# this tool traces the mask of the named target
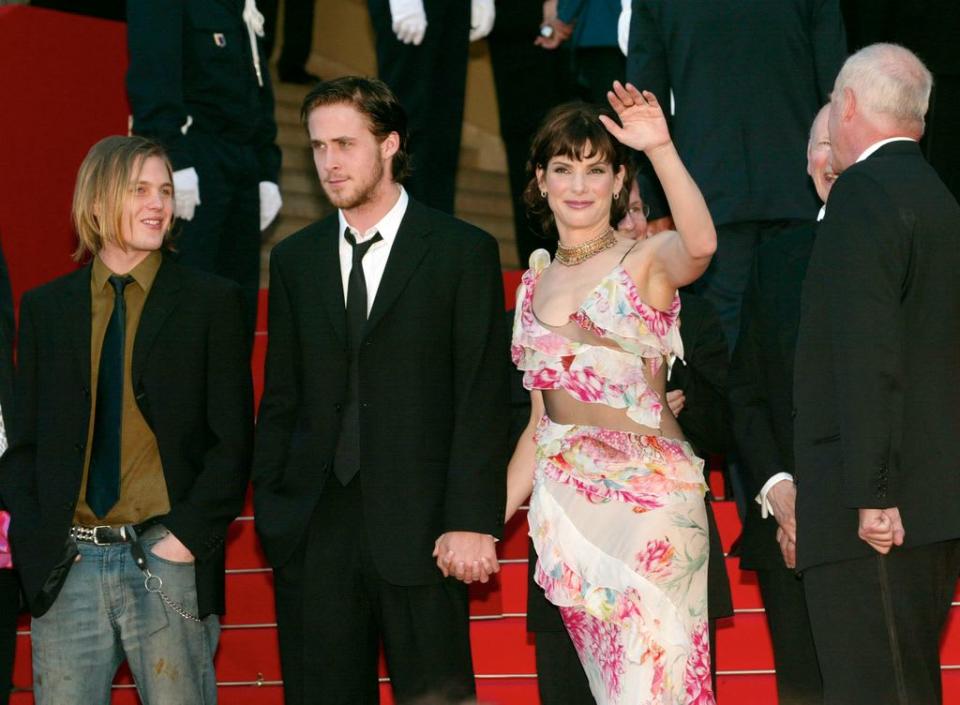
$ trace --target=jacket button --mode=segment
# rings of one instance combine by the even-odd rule
[[[791,411],[791,418],[796,419],[797,415],[797,408],[795,407],[793,407]]]
[[[336,403],[334,406],[334,407],[337,412],[341,412],[343,408],[343,405],[340,403]]]
[[[74,449],[79,452],[83,452],[85,449],[85,444],[81,443],[78,443],[74,444]]]

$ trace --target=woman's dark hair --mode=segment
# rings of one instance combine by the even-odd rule
[[[528,221],[545,236],[556,236],[556,227],[554,217],[545,198],[541,195],[536,173],[537,168],[545,169],[552,158],[562,156],[573,160],[590,159],[598,155],[610,164],[615,173],[623,166],[626,171],[625,185],[629,182],[633,169],[629,149],[613,137],[598,119],[601,114],[617,120],[613,112],[600,106],[581,102],[571,102],[556,107],[545,118],[533,139],[527,169],[529,180],[523,195]],[[626,213],[628,199],[625,193],[612,201],[610,220],[611,226],[615,227]]]
[[[315,108],[337,104],[349,104],[368,119],[371,132],[382,142],[392,131],[399,135],[399,148],[392,158],[392,179],[400,184],[409,176],[411,169],[408,147],[409,140],[406,113],[398,100],[386,84],[378,79],[358,76],[346,76],[320,82],[305,96],[301,108],[301,123],[306,126],[310,114]]]

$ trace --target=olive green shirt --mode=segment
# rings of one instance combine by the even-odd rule
[[[118,501],[105,517],[99,519],[89,507],[85,499],[96,410],[97,388],[100,358],[104,337],[114,306],[115,293],[108,280],[112,273],[99,257],[93,257],[91,280],[91,409],[80,493],[74,516],[74,522],[83,526],[136,524],[152,517],[169,513],[170,505],[156,437],[146,422],[136,402],[131,378],[132,358],[135,338],[145,302],[162,262],[162,254],[153,252],[129,273],[134,279],[124,290],[126,309],[126,335],[125,339],[120,471],[120,493]]]

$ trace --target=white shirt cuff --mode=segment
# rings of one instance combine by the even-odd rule
[[[763,486],[754,500],[760,505],[762,518],[766,519],[773,514],[773,510],[767,498],[767,494],[772,487],[784,479],[793,482],[793,477],[790,473],[782,472],[778,472],[769,478]]]

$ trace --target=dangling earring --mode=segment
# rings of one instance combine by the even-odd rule
[[[545,190],[540,192],[541,197],[545,199],[547,198],[547,193]]]
[[[613,200],[618,200],[620,196],[620,192],[618,190],[613,196]]]

